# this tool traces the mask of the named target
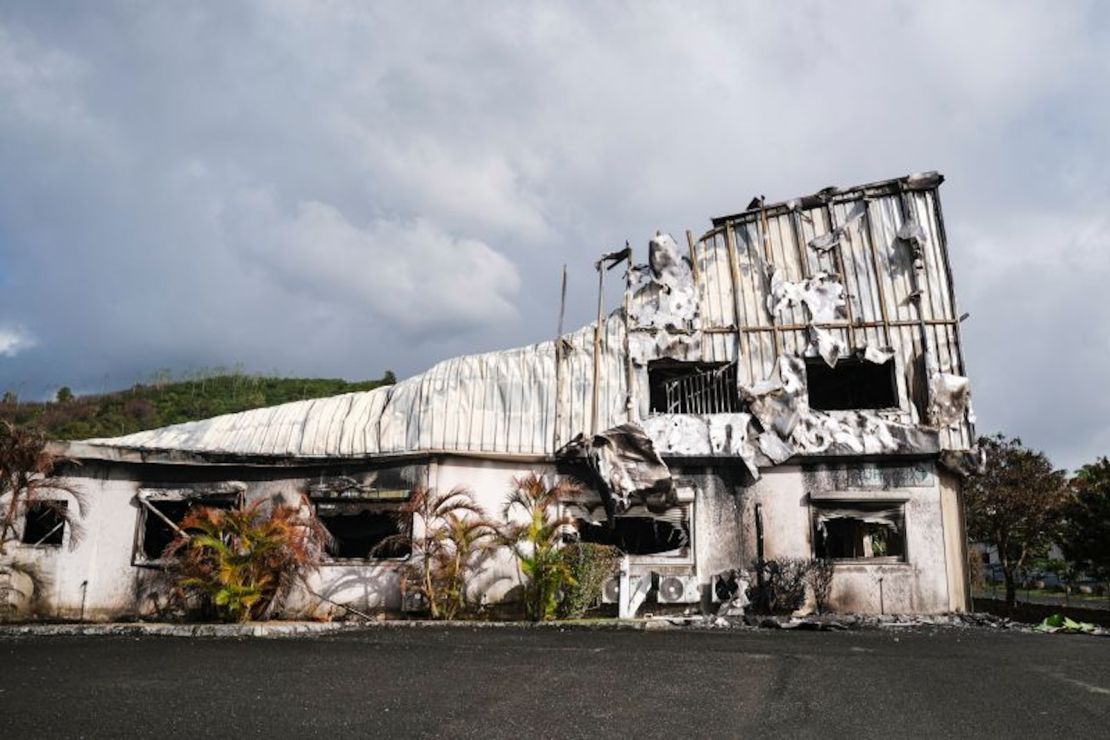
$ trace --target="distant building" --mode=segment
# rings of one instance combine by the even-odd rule
[[[650,602],[710,602],[714,576],[762,559],[827,557],[836,561],[831,602],[843,612],[931,613],[966,610],[969,602],[961,475],[973,459],[973,422],[938,189],[943,177],[928,173],[764,205],[756,200],[743,212],[713,220],[711,230],[681,246],[665,234],[651,240],[648,265],[632,265],[630,252],[606,255],[599,269],[628,262],[624,304],[596,324],[529,347],[452,359],[390,387],[260,409],[108,439],[93,439],[64,446],[81,464],[68,472],[89,501],[84,538],[71,551],[68,536],[26,547],[48,578],[37,608],[50,617],[114,618],[151,613],[159,607],[152,581],[176,523],[193,503],[228,505],[242,498],[298,501],[302,492],[338,541],[331,560],[314,578],[311,591],[296,602],[303,612],[329,612],[336,601],[361,609],[400,609],[399,560],[372,556],[373,543],[397,531],[391,513],[417,482],[442,490],[466,485],[490,514],[498,512],[515,476],[533,471],[576,475],[590,485],[590,495],[564,503],[584,539],[616,543],[629,554],[633,579],[650,579]],[[474,594],[490,602],[504,598],[519,580],[512,559],[491,559]]]

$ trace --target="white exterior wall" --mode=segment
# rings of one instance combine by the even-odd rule
[[[73,483],[81,489],[87,504],[83,538],[71,549],[68,530],[63,548],[16,546],[20,556],[37,564],[47,580],[36,611],[40,617],[95,620],[157,614],[159,588],[156,583],[162,571],[133,564],[140,508],[135,495],[143,485],[132,478],[136,468],[91,465]],[[633,558],[633,571],[696,575],[705,589],[715,574],[734,568],[750,568],[757,555],[756,506],[762,510],[764,558],[813,558],[811,495],[829,495],[814,490],[814,472],[792,464],[766,470],[761,480],[747,484],[739,467],[682,466],[671,462],[677,485],[693,488],[693,561]],[[837,611],[869,613],[935,613],[966,609],[964,573],[957,559],[965,556],[956,479],[936,474],[935,465],[927,461],[928,481],[910,486],[834,491],[861,500],[905,499],[906,562],[877,564],[855,562],[836,565],[831,602]],[[327,598],[366,611],[400,609],[399,572],[404,560],[362,563],[338,562],[325,564],[310,579],[310,589]],[[554,467],[538,463],[452,457],[432,462],[427,469],[428,483],[439,492],[459,486],[469,489],[488,515],[498,519],[515,478],[532,472],[551,473]],[[513,599],[521,580],[515,562],[506,550],[487,559],[474,581],[471,598],[484,604]],[[303,473],[272,471],[269,479],[247,482],[247,500],[285,496],[292,503],[308,482]],[[302,592],[289,605],[304,614],[341,616],[342,609]],[[837,470],[850,470],[857,466],[837,464]]]
[[[130,566],[138,506],[133,498],[138,484],[116,475],[111,477],[77,478],[69,479],[81,492],[86,504],[86,516],[81,520],[82,536],[75,541],[73,532],[67,525],[62,547],[15,545],[13,551],[17,559],[35,565],[43,581],[43,592],[36,594],[36,602],[31,606],[41,617],[61,619],[98,619],[118,616],[135,603],[142,575]],[[76,504],[70,496],[61,493],[58,498],[68,499],[70,510],[76,510]]]
[[[887,501],[905,499],[905,562],[873,564],[854,561],[836,564],[831,597],[832,606],[836,611],[863,613],[939,613],[965,609],[961,582],[949,589],[949,554],[960,551],[962,535],[951,518],[947,529],[942,507],[940,479],[932,463],[925,463],[932,472],[928,485],[905,487],[846,489],[830,493],[843,494],[857,501]],[[751,489],[752,499],[749,505],[761,504],[763,513],[765,558],[809,558],[814,556],[810,482],[800,466],[782,466],[768,471]]]

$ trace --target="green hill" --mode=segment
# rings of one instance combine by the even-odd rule
[[[395,382],[394,373],[387,371],[381,379],[356,382],[334,379],[264,377],[233,373],[183,380],[136,385],[127,390],[99,395],[73,397],[66,388],[59,392],[59,400],[52,402],[13,402],[9,395],[0,406],[0,418],[17,424],[38,427],[50,438],[66,440],[116,436],[163,426],[294,401],[368,390]]]

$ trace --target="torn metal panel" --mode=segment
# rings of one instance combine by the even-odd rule
[[[660,454],[693,457],[733,457],[741,459],[754,477],[759,477],[756,452],[750,440],[751,415],[746,413],[714,414],[702,416],[686,414],[656,414],[644,420],[644,429],[655,442]]]
[[[652,360],[666,358],[684,361],[700,360],[702,342],[700,323],[698,292],[691,264],[670,235],[658,233],[649,243],[649,265],[637,265],[630,268],[627,305],[629,330],[629,351],[631,362],[642,367]]]
[[[767,301],[768,311],[775,317],[783,310],[800,304],[806,307],[812,323],[829,323],[841,319],[841,309],[845,307],[844,286],[823,272],[816,274],[810,278],[796,282],[784,280],[781,276],[781,270],[773,270],[771,274],[769,295]]]
[[[832,332],[812,325],[808,327],[810,343],[806,352],[807,356],[820,356],[830,368],[834,368],[839,360],[849,353],[847,342]]]
[[[875,454],[937,451],[938,445],[935,432],[899,422],[878,412],[864,410],[829,412],[815,410],[809,407],[806,395],[805,365],[801,359],[791,356],[779,357],[776,375],[742,391],[752,413],[766,431],[758,439],[760,450],[769,460],[786,459],[795,454]],[[783,444],[781,448],[765,435],[773,431]]]
[[[823,412],[810,410],[802,416],[793,436],[794,442],[803,454],[892,454],[901,453],[928,454],[939,452],[939,442],[935,431],[891,420],[871,411]]]
[[[565,457],[584,457],[593,472],[600,496],[610,516],[627,511],[634,501],[654,503],[658,497],[673,503],[674,488],[670,471],[657,452],[651,438],[636,424],[626,423],[597,434],[588,440],[582,437],[575,440],[560,453]]]
[[[925,244],[926,240],[925,232],[921,225],[914,219],[910,218],[905,221],[899,228],[897,232],[897,237],[901,240],[911,245],[915,248],[919,248]]]
[[[629,335],[629,352],[632,362],[639,366],[646,366],[649,361],[662,358],[691,362],[700,361],[702,342],[700,334],[692,332],[671,332],[660,330],[640,330],[633,328]]]
[[[854,204],[845,221],[833,229],[810,240],[809,247],[821,252],[830,250],[837,246],[849,228],[866,214],[867,210],[866,200],[862,200]]]
[[[773,431],[767,431],[759,435],[758,440],[759,447],[761,451],[773,464],[777,465],[784,462],[794,455],[796,451],[794,447],[790,442],[785,440]]]
[[[929,418],[931,423],[936,426],[941,427],[959,422],[969,409],[970,403],[970,382],[968,378],[948,373],[936,372],[930,376],[929,389],[930,406],[929,411]]]
[[[696,330],[699,309],[697,291],[691,266],[673,238],[666,234],[658,234],[649,242],[650,265],[631,267],[630,287],[633,297],[629,318],[631,325],[636,327],[688,331]]]
[[[894,358],[895,354],[894,350],[890,348],[879,348],[872,345],[867,345],[863,350],[862,357],[864,361],[876,364],[885,364]]]

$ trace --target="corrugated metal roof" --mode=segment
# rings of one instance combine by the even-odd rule
[[[696,334],[703,362],[738,362],[738,382],[746,387],[773,376],[780,355],[804,355],[812,344],[807,333],[814,322],[800,305],[771,311],[767,274],[797,283],[822,273],[838,277],[845,289],[847,316],[817,324],[850,347],[890,348],[904,372],[897,375],[902,406],[891,420],[905,424],[924,424],[921,412],[910,401],[909,374],[924,357],[940,372],[964,375],[958,324],[937,189],[943,178],[932,173],[804,197],[714,220],[714,228],[693,244],[698,309]],[[259,409],[112,438],[88,440],[89,445],[145,451],[180,451],[244,457],[355,458],[422,452],[450,452],[547,455],[574,436],[590,430],[593,395],[594,324],[563,337],[564,353],[556,389],[555,342],[445,360],[421,375],[376,390]],[[646,371],[633,368],[622,310],[603,321],[598,388],[599,430],[646,416]],[[940,432],[943,448],[967,449],[974,436],[968,415]],[[898,231],[912,221],[922,228],[924,270],[914,271],[914,256],[899,242]],[[828,249],[815,249],[809,243],[824,236],[835,243]]]
[[[554,341],[511,350],[452,358],[436,365],[422,374],[379,389],[268,407],[116,437],[86,440],[86,444],[141,450],[173,450],[247,457],[343,458],[443,451],[532,455],[552,454],[555,435],[555,378]],[[561,383],[560,439],[564,441],[589,428],[592,409],[594,324],[563,337],[567,352]],[[624,361],[624,322],[618,314],[603,322],[598,428],[605,428],[627,421]]]

